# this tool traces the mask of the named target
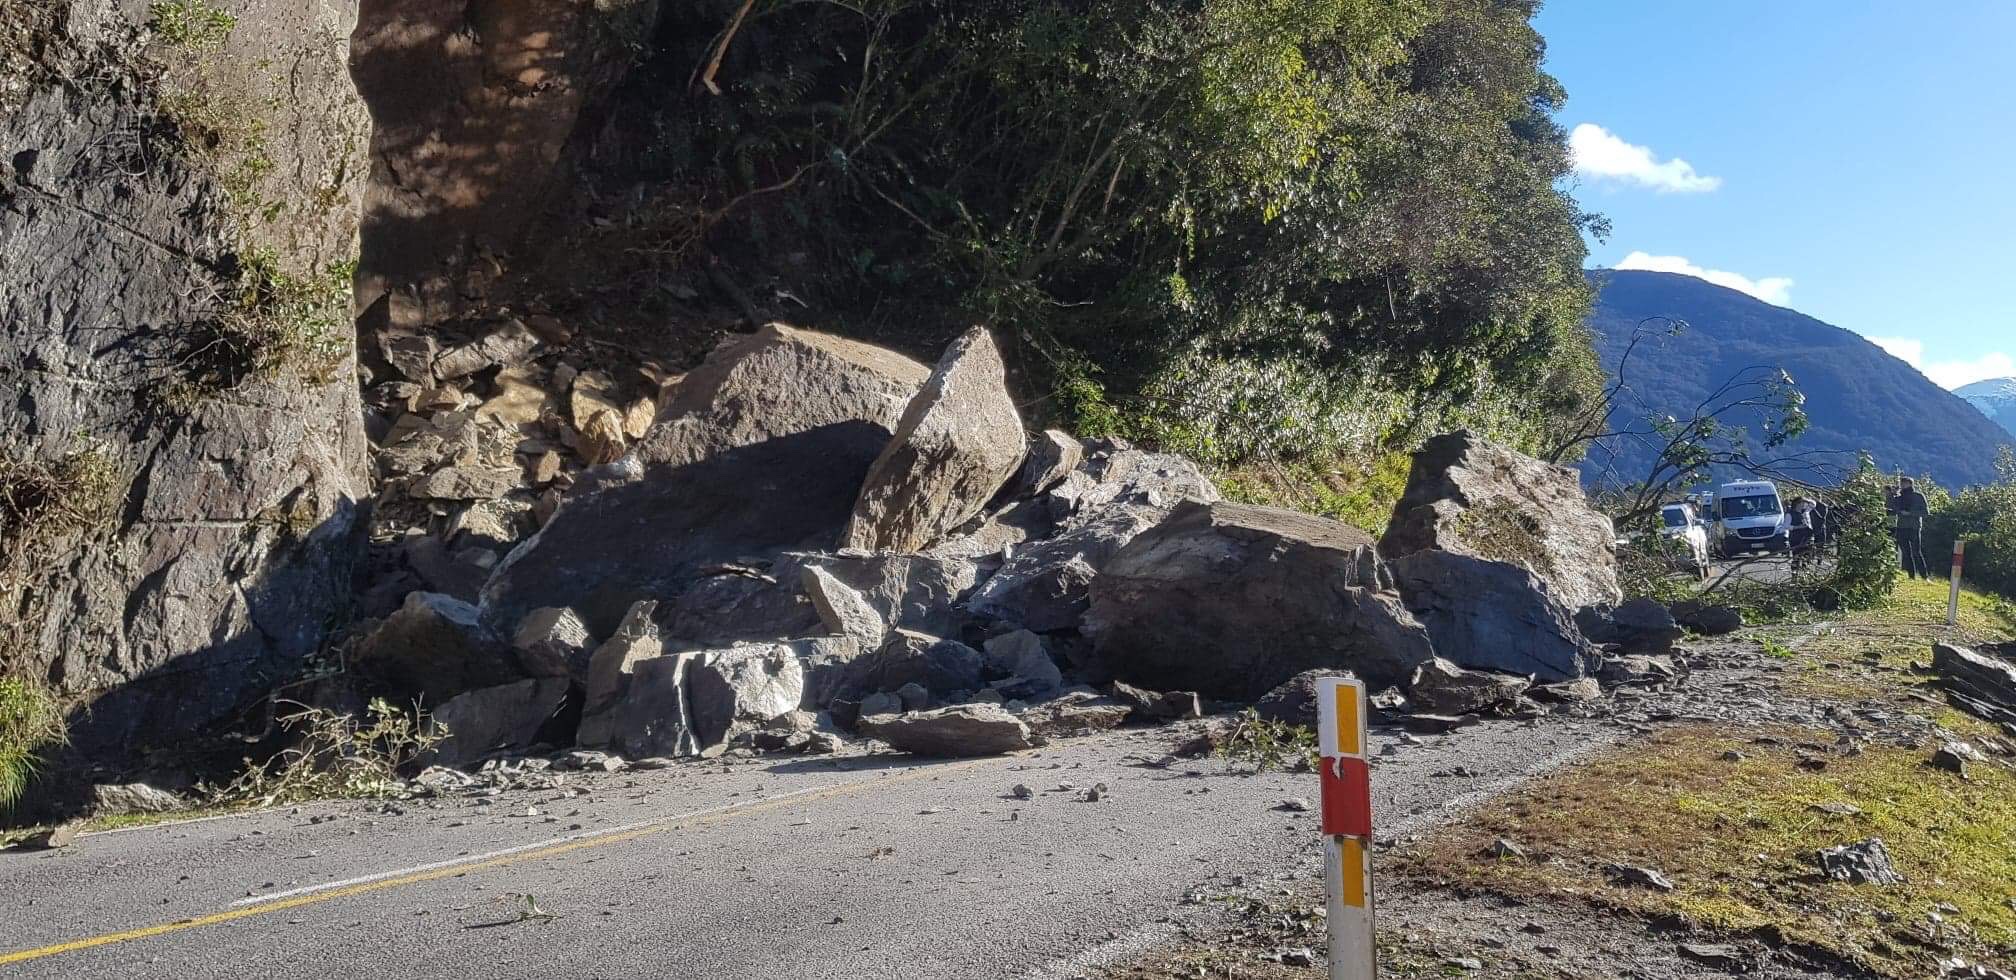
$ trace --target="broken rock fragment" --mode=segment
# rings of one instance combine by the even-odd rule
[[[897,750],[920,755],[944,757],[965,757],[1001,754],[1031,747],[1030,732],[1023,722],[999,706],[988,704],[966,704],[926,711],[892,715],[864,716],[857,725],[860,734],[884,741]]]
[[[989,331],[975,327],[953,343],[904,412],[895,433],[866,477],[841,543],[843,547],[876,551],[917,552],[976,515],[1019,467],[1025,452],[1024,434],[1011,396],[1005,386],[1005,368]]]

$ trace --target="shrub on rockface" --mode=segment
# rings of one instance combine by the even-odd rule
[[[22,677],[0,674],[0,812],[6,811],[18,800],[34,775],[39,754],[62,740],[64,727],[60,705],[47,691]]]
[[[1339,456],[1358,469],[1438,428],[1466,424],[1531,449],[1601,383],[1580,319],[1587,310],[1581,231],[1591,223],[1555,185],[1569,170],[1564,137],[1552,118],[1564,95],[1540,67],[1543,46],[1525,2],[1384,0],[895,0],[859,5],[783,3],[713,0],[666,11],[652,63],[632,77],[624,127],[656,135],[634,158],[638,181],[661,192],[643,211],[665,215],[662,250],[698,263],[707,252],[806,255],[823,297],[865,333],[886,333],[949,308],[994,324],[1007,335],[1055,414],[1081,432],[1112,431],[1216,463]]]

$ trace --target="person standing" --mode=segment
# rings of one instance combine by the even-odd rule
[[[1900,478],[1898,492],[1889,502],[1889,510],[1895,517],[1895,534],[1903,569],[1912,578],[1930,578],[1929,567],[1924,554],[1922,543],[1923,521],[1929,514],[1929,506],[1924,495],[1916,490],[1914,481],[1909,478]]]

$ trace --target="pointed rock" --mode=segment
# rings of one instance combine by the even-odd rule
[[[868,473],[841,546],[876,551],[914,552],[923,548],[976,515],[1019,467],[1025,452],[1025,438],[1013,401],[1005,386],[1005,368],[991,334],[978,326],[955,340],[905,411],[894,436]]]

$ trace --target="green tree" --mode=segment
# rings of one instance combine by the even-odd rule
[[[1875,604],[1890,594],[1900,573],[1892,521],[1886,512],[1888,486],[1871,459],[1865,455],[1856,473],[1840,489],[1833,500],[1835,509],[1846,516],[1839,538],[1835,569],[1815,595],[1820,605],[1833,607],[1864,608]]]
[[[1552,118],[1565,96],[1540,67],[1544,47],[1523,0],[871,0],[853,3],[760,0],[738,24],[735,3],[718,1],[667,14],[697,40],[684,54],[699,72],[720,53],[717,96],[682,90],[671,97],[666,187],[707,188],[700,221],[680,224],[678,248],[697,252],[779,242],[824,254],[828,292],[849,310],[876,310],[867,331],[953,307],[1004,329],[1062,414],[1222,462],[1393,447],[1446,424],[1469,423],[1530,449],[1545,442],[1601,383],[1581,320],[1588,306],[1581,232],[1595,223],[1557,188],[1569,168],[1564,136]]]

